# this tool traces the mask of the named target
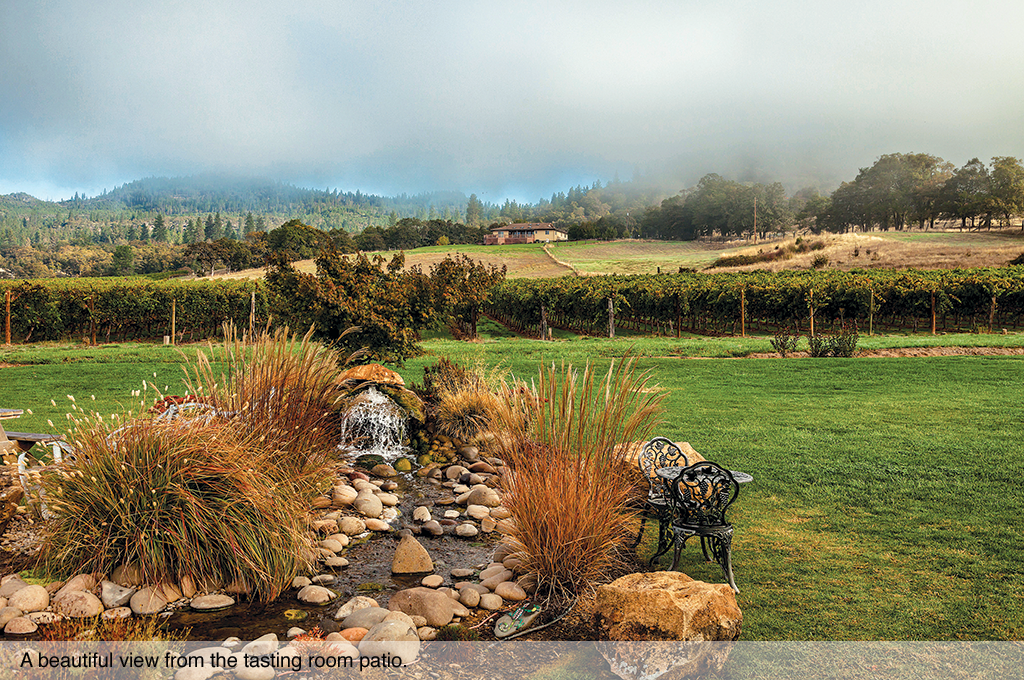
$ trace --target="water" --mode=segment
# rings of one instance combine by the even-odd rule
[[[360,394],[344,421],[342,427],[342,440],[364,453],[378,455],[390,464],[409,449],[402,444],[406,434],[407,413],[387,396],[370,386]]]

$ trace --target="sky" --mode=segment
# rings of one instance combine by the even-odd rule
[[[831,190],[886,153],[933,153],[959,166],[974,157],[1024,156],[1024,4],[1016,0],[847,0],[750,0],[619,2],[306,1],[214,0],[0,0],[0,195],[22,191],[49,200],[99,193],[139,178],[220,172],[277,179],[300,186],[386,194],[455,189],[489,202],[534,201],[573,186],[640,174],[683,189],[711,171],[739,181],[783,181],[791,191],[806,185]]]

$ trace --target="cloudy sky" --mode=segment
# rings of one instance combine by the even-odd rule
[[[455,189],[492,201],[537,199],[581,182],[631,177],[635,168],[685,187],[709,171],[740,180],[784,180],[791,189],[810,184],[830,189],[886,152],[928,152],[960,165],[973,157],[1024,156],[1024,2],[987,0],[818,0],[683,0],[644,2],[459,2],[192,0],[0,0],[0,194],[24,191],[49,199],[99,192],[141,177],[223,171],[280,179],[304,186],[389,194]]]

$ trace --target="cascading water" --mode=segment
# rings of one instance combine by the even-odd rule
[[[402,443],[406,434],[407,413],[388,397],[371,386],[361,392],[345,418],[342,427],[342,441],[365,454],[379,455],[388,462],[392,462],[408,449]]]

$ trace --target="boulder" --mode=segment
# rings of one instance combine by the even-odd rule
[[[411,535],[405,535],[401,540],[397,548],[393,559],[391,571],[396,574],[416,573],[429,572],[433,571],[433,562],[427,550]]]
[[[37,624],[29,619],[24,617],[15,617],[6,623],[4,630],[5,635],[28,635],[36,632],[38,628]]]
[[[391,612],[391,610],[378,607],[366,607],[355,611],[344,618],[341,623],[342,629],[355,628],[364,628],[368,630],[385,619]]]
[[[498,507],[501,503],[499,495],[494,489],[482,484],[478,484],[471,488],[465,501],[467,505],[481,505],[490,508]]]
[[[97,584],[97,580],[95,576],[91,574],[78,574],[70,579],[58,590],[54,596],[55,600],[68,593],[76,591],[92,591]]]
[[[337,596],[334,592],[324,587],[316,585],[307,585],[300,590],[296,596],[298,600],[306,603],[319,605],[328,603]]]
[[[403,612],[412,616],[423,616],[428,626],[439,628],[448,624],[454,616],[456,601],[443,592],[420,586],[396,592],[389,600],[388,608],[394,610]]]
[[[123,587],[111,581],[101,581],[100,598],[104,606],[108,608],[115,608],[127,606],[131,598],[135,593],[137,589],[133,587]]]
[[[339,609],[335,614],[335,620],[342,620],[355,611],[365,608],[379,606],[376,600],[365,596],[356,596],[349,600],[343,605]]]
[[[682,641],[672,643],[630,642],[600,642],[595,645],[606,660],[612,673],[625,680],[677,680],[713,676],[718,677],[736,642]]]
[[[104,606],[100,599],[88,591],[71,591],[59,596],[56,600],[54,609],[59,613],[72,618],[90,618],[98,616],[104,611]]]
[[[383,509],[383,505],[381,501],[377,496],[370,492],[360,492],[352,505],[358,512],[368,518],[379,518]]]
[[[135,593],[129,600],[129,605],[134,613],[138,615],[148,615],[155,614],[163,609],[167,604],[166,599],[153,587],[145,587]]]
[[[28,585],[13,593],[8,600],[8,607],[13,607],[25,613],[41,611],[47,608],[50,603],[50,598],[49,594],[43,586],[37,585]]]
[[[362,656],[383,656],[387,654],[400,658],[403,665],[408,664],[415,660],[420,648],[420,640],[417,631],[407,623],[403,621],[390,620],[381,622],[371,627],[359,643],[359,651]]]
[[[350,368],[339,374],[336,380],[338,384],[347,382],[353,385],[364,382],[393,385],[401,387],[405,386],[404,378],[396,372],[376,363],[371,363]]]
[[[600,640],[633,641],[734,641],[740,636],[742,615],[730,586],[726,584],[710,584],[694,580],[687,575],[677,572],[652,572],[627,575],[597,589],[594,619]]]

